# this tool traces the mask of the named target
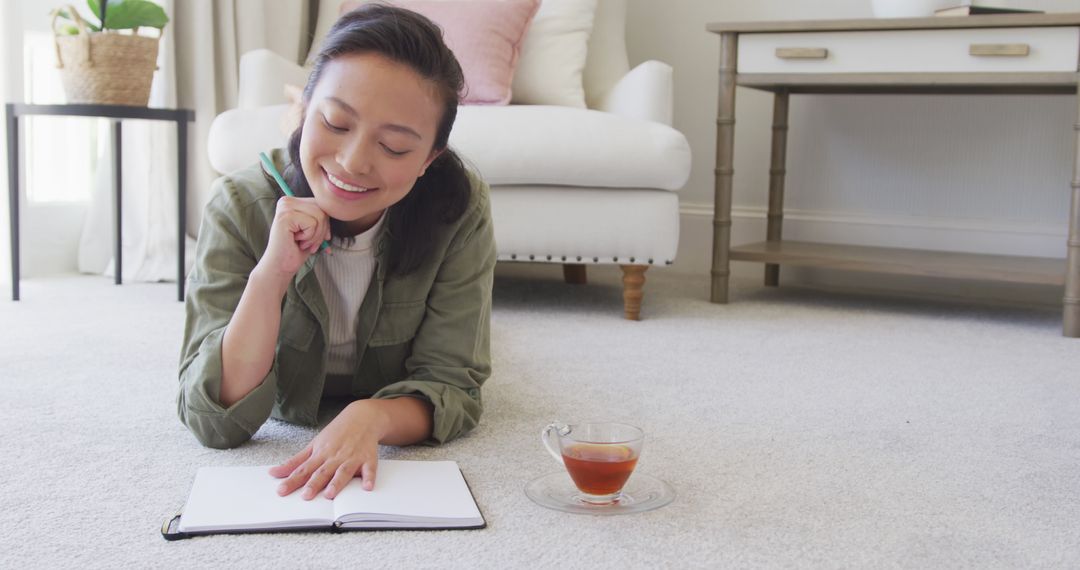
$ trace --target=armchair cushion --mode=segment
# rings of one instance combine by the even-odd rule
[[[676,191],[686,183],[690,170],[691,152],[686,138],[673,128],[657,123],[593,110],[543,105],[512,105],[503,107],[461,107],[449,143],[477,167],[483,177],[493,186],[508,184],[554,185],[617,188],[651,188]]]

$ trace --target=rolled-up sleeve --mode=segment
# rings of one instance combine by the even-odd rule
[[[490,207],[486,185],[480,189],[482,198],[466,215],[466,219],[448,249],[428,296],[425,315],[412,345],[412,352],[405,362],[407,378],[384,387],[374,394],[373,398],[421,397],[433,405],[433,427],[431,436],[425,443],[429,445],[441,444],[464,434],[476,427],[482,413],[481,386],[491,374],[490,339],[490,322],[493,275],[496,253]]]
[[[238,304],[256,260],[249,241],[242,231],[237,197],[227,177],[216,181],[212,197],[205,210],[199,234],[195,264],[188,278],[186,302],[186,323],[179,370],[178,414],[182,421],[203,445],[215,448],[228,448],[237,446],[248,440],[269,417],[275,400],[276,384],[276,363],[262,383],[242,399],[226,409],[219,403],[222,377],[222,342],[225,330]]]

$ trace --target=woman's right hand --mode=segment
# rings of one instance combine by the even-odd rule
[[[318,206],[314,198],[301,198],[285,196],[278,200],[274,219],[271,226],[267,249],[256,269],[260,269],[286,283],[290,280],[309,257],[318,252],[324,240],[329,240],[331,236],[329,218]]]

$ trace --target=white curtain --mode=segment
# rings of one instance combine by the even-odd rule
[[[214,116],[236,105],[239,59],[244,52],[265,47],[298,62],[305,51],[309,18],[316,4],[311,0],[159,0],[171,18],[162,40],[150,101],[150,107],[181,107],[195,110],[196,120],[188,125],[188,235],[195,235],[202,208],[209,198],[210,183],[216,177],[207,160],[206,138]],[[177,278],[177,203],[176,136],[173,124],[153,121],[125,121],[122,127],[123,156],[122,268],[124,281],[171,281]],[[105,133],[99,143],[100,159],[94,197],[82,235],[78,259],[80,272],[113,274],[113,205],[109,133]],[[188,237],[186,268],[191,264],[195,243]]]
[[[176,279],[177,229],[177,152],[175,128],[172,123],[128,120],[122,123],[122,277],[124,281],[170,281]],[[83,229],[78,254],[78,267],[81,272],[114,275],[114,215],[111,128],[100,130],[98,149],[98,170],[95,178],[94,193]],[[159,46],[158,70],[155,74],[149,103],[151,107],[175,108],[177,103],[175,34],[166,32]],[[190,259],[194,243],[189,237],[186,257]]]

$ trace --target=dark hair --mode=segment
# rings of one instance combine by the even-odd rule
[[[367,4],[342,16],[331,28],[313,61],[313,68],[303,92],[305,109],[327,64],[340,56],[365,53],[377,54],[409,67],[433,85],[444,107],[432,150],[443,151],[429,166],[407,195],[388,209],[385,230],[389,239],[388,273],[406,275],[418,268],[430,252],[428,248],[437,224],[450,223],[460,218],[467,206],[471,191],[470,180],[461,159],[446,145],[456,117],[460,94],[466,85],[460,65],[444,41],[441,30],[426,17],[411,11],[382,4]],[[303,120],[287,141],[290,161],[284,173],[297,196],[309,197],[314,196],[300,163],[300,147],[303,125]],[[331,219],[331,233],[343,238],[344,222]]]

